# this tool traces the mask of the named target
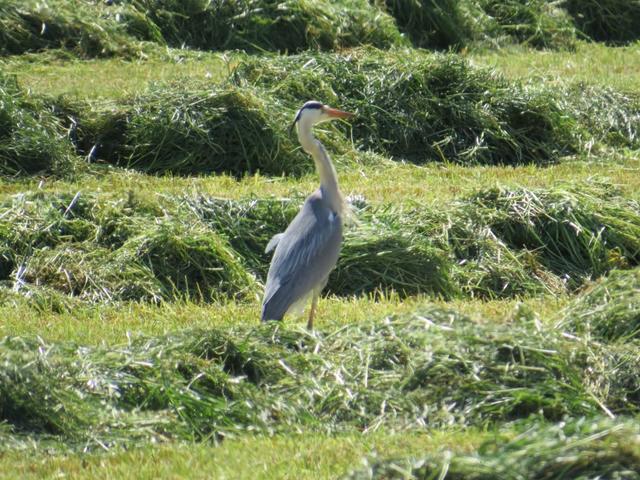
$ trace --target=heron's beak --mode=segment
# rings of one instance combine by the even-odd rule
[[[336,109],[329,107],[324,107],[324,112],[329,116],[333,118],[338,118],[347,119],[352,117],[356,115],[353,113],[348,112]]]

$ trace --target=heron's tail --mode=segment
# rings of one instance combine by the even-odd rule
[[[281,321],[283,317],[285,312],[280,313],[273,308],[269,308],[273,306],[269,302],[265,302],[262,306],[261,318],[261,322],[274,321]]]

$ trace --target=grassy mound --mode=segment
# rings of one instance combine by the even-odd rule
[[[456,49],[475,44],[501,45],[509,43],[520,43],[539,48],[572,48],[575,42],[575,29],[571,17],[554,3],[543,0],[470,0],[464,1],[442,0],[386,0],[385,4],[390,13],[395,17],[399,26],[417,47],[443,49],[452,48]]]
[[[450,259],[454,284],[463,293],[484,298],[509,297],[547,292],[554,293],[577,288],[587,280],[598,277],[615,268],[624,268],[640,264],[640,209],[636,203],[624,200],[605,184],[591,184],[573,188],[557,187],[553,189],[489,189],[455,203],[445,210],[431,211],[419,205],[406,208],[374,211],[372,217],[388,224],[397,232],[410,232],[414,236],[428,239],[431,245],[445,252]]]
[[[406,294],[427,293],[449,298],[462,294],[485,298],[524,296],[543,293],[557,293],[578,288],[587,280],[604,274],[613,268],[627,267],[640,264],[639,205],[623,199],[603,183],[569,189],[561,187],[549,190],[507,189],[490,189],[437,211],[411,204],[402,208],[365,206],[355,212],[359,225],[347,229],[340,260],[328,283],[327,291],[341,295],[368,293],[389,289]],[[197,197],[186,199],[190,210],[213,229],[223,233],[257,276],[265,278],[270,258],[263,249],[273,235],[283,231],[294,216],[303,200],[291,201],[267,200],[231,201]]]
[[[640,39],[640,31],[637,27],[640,23],[640,1],[636,0],[564,0],[563,5],[573,17],[578,28],[589,37],[597,41],[602,41],[615,44],[626,43]]]
[[[613,190],[602,184],[583,187],[579,189],[563,189],[534,191],[522,189],[514,190],[494,189],[483,192],[469,199],[469,205],[463,208],[476,210],[472,217],[481,218],[483,223],[510,248],[528,251],[548,270],[563,277],[572,289],[583,283],[585,279],[597,277],[615,267],[640,264],[640,223],[639,206],[632,202],[626,202],[618,197]]]
[[[66,104],[65,112],[72,111],[77,124],[78,146],[80,153],[90,156],[92,160],[99,160],[150,173],[169,173],[186,175],[216,172],[225,172],[240,176],[258,171],[268,174],[297,173],[308,170],[311,164],[300,152],[294,151],[292,140],[286,132],[281,109],[274,108],[253,90],[233,87],[211,88],[210,84],[188,81],[179,83],[152,86],[144,95],[127,100],[120,105],[92,106],[80,103]]]
[[[457,292],[449,276],[450,265],[445,253],[431,246],[428,240],[410,233],[404,233],[369,216],[357,227],[346,231],[343,248],[337,269],[331,274],[327,289],[333,294],[346,296],[380,292],[392,290],[402,295],[425,293],[451,298]],[[230,240],[231,244],[245,260],[250,269],[265,280],[272,254],[263,252],[272,236],[284,231],[297,212],[303,200],[267,200],[231,201],[198,197],[188,199],[190,209],[213,229],[223,232]]]
[[[164,296],[169,298],[187,295],[199,300],[207,300],[226,297],[240,299],[249,294],[255,293],[255,280],[246,270],[243,264],[236,254],[228,245],[225,239],[206,229],[195,226],[185,226],[170,220],[146,231],[125,243],[119,253],[128,261],[136,259],[148,268],[161,283],[166,292]]]
[[[130,38],[117,22],[107,20],[107,8],[103,2],[77,2],[66,0],[60,0],[47,2],[6,0],[0,5],[0,54],[19,54],[47,49],[66,49],[82,57],[98,57],[120,55],[127,57],[132,55],[136,50]]]
[[[451,277],[451,264],[444,251],[434,247],[429,240],[410,232],[402,232],[383,225],[363,225],[346,233],[340,259],[335,271],[331,274],[328,286],[329,291],[338,295],[356,295],[394,291],[404,297],[421,293],[449,299],[459,293]]]
[[[277,57],[247,57],[239,63],[227,84],[212,89],[208,83],[193,81],[156,85],[143,94],[114,105],[89,105],[58,101],[61,118],[74,118],[79,153],[90,157],[153,173],[171,172],[181,174],[228,172],[237,175],[259,171],[269,174],[298,173],[311,169],[311,162],[296,148],[297,143],[286,129],[298,107],[312,97],[357,113],[350,125],[357,147],[416,163],[442,161],[469,164],[549,164],[578,151],[591,151],[601,145],[638,148],[640,135],[640,101],[636,96],[605,89],[577,87],[554,88],[513,83],[450,55],[417,54],[409,51],[386,52],[363,48],[345,54],[316,53]],[[344,152],[353,148],[343,135],[328,135],[320,130],[319,135],[335,151]]]
[[[274,200],[254,199],[243,201],[238,201],[199,196],[186,199],[189,210],[195,214],[199,219],[228,238],[231,245],[245,260],[248,267],[265,280],[272,254],[265,253],[266,246],[274,235],[284,231],[297,213],[304,200],[303,198]]]
[[[523,44],[537,48],[571,48],[575,46],[576,34],[572,19],[565,10],[559,7],[557,2],[550,2],[546,0],[480,0],[478,4],[483,12],[488,18],[484,21],[485,27],[480,35],[484,37],[489,36],[490,41],[499,42],[505,37],[514,42]]]
[[[223,2],[183,2],[176,0],[151,1],[147,0],[130,0],[130,4],[151,23],[152,27],[141,27],[138,17],[124,19],[130,32],[148,40],[155,40],[159,34],[171,46],[179,47],[185,45],[197,49],[265,51],[295,52],[312,48],[328,50],[367,44],[383,48],[401,44],[403,40],[392,18],[365,0],[344,0],[339,2],[291,0],[282,3],[248,0],[235,0]]]
[[[592,88],[567,87],[550,91],[547,87],[515,84],[450,55],[417,54],[409,51],[386,52],[362,48],[345,54],[307,54],[284,57],[244,57],[227,83],[213,87],[205,81],[187,80],[153,85],[144,93],[114,102],[89,102],[68,98],[33,99],[5,78],[3,86],[9,107],[5,113],[8,132],[15,132],[0,149],[7,173],[73,171],[80,162],[70,151],[73,142],[77,153],[91,162],[101,161],[150,173],[187,175],[226,172],[238,176],[259,171],[266,174],[298,174],[312,170],[312,163],[287,129],[297,108],[311,96],[356,112],[351,131],[357,147],[416,163],[433,161],[472,164],[549,164],[572,152],[592,150],[600,145],[639,148],[640,99],[630,94]],[[345,133],[334,133],[345,126],[337,125],[316,133],[337,154],[354,150]],[[15,127],[22,120],[28,128]]]
[[[55,247],[39,249],[24,260],[24,269],[16,273],[18,285],[30,284],[37,287],[44,286],[74,297],[91,301],[137,300],[157,301],[164,297],[161,286],[151,271],[133,260],[125,261],[114,257],[109,250],[97,247],[88,242],[73,245],[61,244]],[[34,295],[27,286],[26,297]]]
[[[615,268],[627,268],[640,265],[640,208],[601,183],[566,189],[489,189],[436,210],[419,205],[387,206],[355,205],[356,225],[346,228],[343,248],[336,270],[330,275],[327,292],[343,296],[393,291],[403,296],[421,293],[444,298],[467,296],[486,298],[505,298],[571,291]],[[197,300],[253,297],[258,289],[254,278],[264,280],[272,256],[263,252],[272,235],[284,231],[304,199],[286,200],[251,199],[239,201],[223,200],[202,196],[161,198],[161,205],[139,200],[135,195],[109,198],[83,194],[54,195],[37,193],[14,196],[0,206],[0,281],[31,296],[34,287],[49,289],[92,302],[128,300],[153,301],[185,297]]]
[[[41,173],[70,174],[74,169],[73,147],[66,137],[65,132],[57,118],[46,108],[42,101],[32,97],[18,87],[16,79],[0,74],[0,144],[0,175],[5,176],[30,175]]]
[[[354,0],[311,2],[296,0],[279,3],[265,1],[239,0],[220,2],[164,0],[160,1],[138,0],[111,2],[76,2],[69,0],[57,0],[46,2],[8,0],[0,8],[0,54],[18,54],[49,49],[64,49],[82,57],[124,56],[131,57],[145,49],[141,41],[180,48],[187,47],[204,50],[295,51],[310,49],[336,49],[362,45],[371,45],[383,48],[405,44],[392,17],[365,0]]]
[[[418,1],[406,0],[385,0],[386,8],[394,17],[401,30],[407,34],[415,47],[443,49],[460,47],[468,43],[473,38],[475,31],[470,14],[471,2],[462,2],[454,0],[422,0]]]
[[[248,58],[239,64],[232,79],[239,86],[256,86],[267,91],[293,111],[308,98],[316,98],[358,113],[353,122],[353,136],[360,147],[412,162],[447,161],[469,164],[544,164],[556,161],[564,155],[598,142],[637,146],[639,109],[633,98],[615,92],[590,89],[591,96],[585,100],[582,90],[570,88],[551,91],[544,87],[509,82],[485,70],[471,67],[468,63],[450,55],[427,55],[404,51],[389,53],[372,50],[356,50],[343,55],[327,54],[288,56],[267,61]]]
[[[275,51],[292,53],[308,50],[339,50],[356,46],[369,45],[384,49],[407,44],[403,31],[415,46],[438,49],[459,48],[471,45],[499,45],[516,42],[539,48],[571,48],[575,42],[575,27],[590,38],[613,43],[629,42],[638,38],[637,25],[640,15],[639,0],[577,1],[550,2],[543,0],[388,0],[377,2],[362,0],[319,1],[293,0],[278,3],[264,0],[231,0],[222,2],[165,0],[126,0],[110,2],[76,2],[69,0],[52,0],[48,2],[6,0],[0,7],[0,54],[19,54],[47,49],[63,49],[84,58],[111,56],[133,57],[146,49],[144,43],[205,50],[243,50],[253,52]]]
[[[2,207],[2,219],[0,223],[0,278],[28,297],[34,296],[34,287],[43,287],[80,299],[96,302],[120,301],[124,300],[147,301],[182,298],[205,300],[254,296],[256,287],[255,280],[225,240],[193,219],[193,223],[185,223],[153,206],[141,203],[132,195],[127,199],[100,202],[90,196],[50,196],[37,194],[32,196],[20,195]],[[42,303],[48,291],[36,291],[35,304]],[[60,305],[53,297],[53,306]]]
[[[636,268],[632,270],[612,272],[608,277],[599,281],[578,296],[562,314],[561,325],[581,334],[589,334],[596,338],[608,341],[621,339],[629,340],[640,336],[640,269]]]
[[[585,85],[577,85],[559,91],[558,102],[561,109],[573,116],[585,131],[579,135],[583,149],[590,150],[594,144],[602,143],[617,148],[629,148],[636,149],[640,148],[640,95],[633,93],[625,93],[606,88],[601,88]]]
[[[603,358],[601,350],[592,357],[589,349],[597,347],[563,338],[559,331],[542,329],[527,321],[508,325],[476,324],[450,311],[430,310],[403,317],[367,322],[316,335],[277,324],[227,330],[190,331],[154,338],[140,338],[125,345],[88,348],[70,344],[46,344],[18,338],[6,338],[0,342],[4,362],[0,366],[0,419],[8,423],[14,434],[53,435],[71,445],[126,445],[141,440],[170,438],[205,439],[219,434],[248,431],[293,431],[304,428],[332,431],[366,430],[384,427],[416,429],[450,426],[487,426],[496,422],[534,417],[550,419],[597,414],[605,402],[615,413],[636,412],[640,401],[633,393],[639,381],[631,371],[637,349],[616,360],[626,384],[609,382],[604,398],[592,385],[608,383],[607,371],[590,367]]]
[[[453,478],[463,480],[487,480],[497,478],[508,480],[525,478],[535,480],[558,478],[586,479],[591,478],[615,478],[640,479],[640,431],[634,420],[605,420],[596,418],[575,420],[551,425],[537,424],[511,439],[492,440],[480,446],[477,452],[469,454],[444,452],[419,458],[385,460],[371,463],[364,469],[353,472],[343,478],[352,480],[369,479],[400,479]]]

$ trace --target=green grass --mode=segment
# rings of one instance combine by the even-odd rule
[[[0,477],[10,479],[17,474],[22,478],[43,478],[63,473],[70,478],[94,478],[98,479],[127,478],[131,475],[131,466],[136,464],[136,477],[142,479],[154,479],[160,477],[183,479],[231,478],[290,479],[308,478],[331,479],[359,467],[362,458],[378,455],[406,455],[412,452],[417,455],[425,449],[454,448],[459,451],[468,451],[478,444],[488,435],[481,432],[470,432],[440,434],[436,432],[409,434],[405,433],[379,432],[367,435],[349,434],[331,436],[319,434],[314,435],[298,434],[269,437],[252,435],[226,439],[217,446],[197,444],[162,445],[111,454],[96,454],[79,456],[47,456],[34,458],[26,456],[24,452],[4,454],[3,459],[14,468],[9,475],[5,469]]]
[[[543,81],[552,85],[561,85],[567,83],[580,83],[600,85],[633,92],[640,92],[640,63],[638,59],[640,55],[640,44],[636,43],[628,46],[613,48],[598,44],[579,43],[575,51],[526,51],[520,48],[510,48],[498,50],[483,50],[471,53],[469,56],[474,64],[491,67],[511,78],[527,79],[531,81]]]
[[[529,419],[557,421],[566,416],[591,416],[601,413],[625,415],[638,413],[637,390],[640,379],[631,367],[636,347],[609,349],[598,344],[564,337],[554,327],[542,325],[522,308],[510,323],[476,322],[453,311],[426,308],[407,314],[349,324],[335,330],[324,328],[313,334],[296,327],[273,325],[202,330],[189,329],[157,337],[129,338],[126,343],[92,347],[66,342],[52,343],[20,337],[6,337],[0,344],[3,357],[0,397],[7,435],[25,441],[61,441],[70,448],[118,448],[166,440],[204,441],[252,431],[267,433],[305,430],[322,432],[369,431],[388,427],[412,431],[426,428],[493,427],[502,422]],[[615,365],[620,371],[613,377],[608,370]]]
[[[2,303],[12,303],[20,294],[43,309],[73,309],[79,302],[106,303],[126,301],[153,302],[172,301],[183,298],[206,302],[224,299],[243,301],[257,297],[270,260],[263,250],[273,235],[284,230],[299,208],[300,199],[256,199],[223,200],[203,195],[164,196],[160,204],[132,192],[107,199],[93,193],[63,193],[25,192],[0,202],[0,272]],[[636,267],[640,261],[638,203],[621,198],[619,191],[603,183],[591,182],[580,185],[558,186],[551,189],[493,188],[474,192],[447,205],[434,208],[417,201],[398,205],[372,205],[363,199],[355,199],[351,210],[356,225],[345,230],[343,249],[335,271],[330,275],[326,291],[341,296],[380,295],[392,291],[403,297],[425,294],[444,299],[474,297],[491,299],[529,297],[543,293],[558,294],[574,291],[588,280],[604,275],[612,269]]]
[[[42,171],[56,172],[63,175],[67,175],[73,173],[73,147],[65,140],[64,130],[56,119],[42,102],[27,95],[22,91],[14,78],[2,76],[0,78],[0,97],[2,104],[0,115],[0,174],[5,177],[9,177],[21,174],[32,174]]]
[[[39,336],[51,342],[71,341],[86,345],[111,344],[126,341],[128,336],[151,335],[163,335],[185,328],[226,328],[236,325],[252,326],[257,324],[260,306],[258,301],[242,303],[229,302],[209,304],[190,302],[164,303],[160,305],[133,303],[103,306],[79,305],[73,310],[54,311],[35,307],[27,301],[20,300],[13,304],[7,304],[0,307],[4,321],[0,325],[0,335]],[[418,296],[411,298],[401,298],[396,295],[390,295],[385,298],[345,298],[331,297],[320,299],[319,305],[320,323],[328,328],[336,328],[374,318],[380,318],[396,313],[409,313],[419,306],[428,305],[453,309],[471,317],[475,321],[480,323],[484,321],[507,322],[522,308],[534,311],[543,319],[550,319],[556,311],[567,305],[567,297],[544,297],[521,300],[495,300],[491,301],[465,300],[440,301]],[[294,317],[287,321],[303,327],[307,319]]]
[[[415,47],[442,49],[481,45],[499,46],[511,43],[518,43],[537,48],[573,48],[577,37],[613,43],[631,42],[639,37],[634,28],[640,7],[636,1],[609,0],[605,3],[568,1],[558,4],[537,0],[468,0],[460,2],[441,0],[368,2],[363,0],[343,0],[339,2],[292,0],[279,4],[265,1],[232,0],[222,3],[134,0],[108,3],[90,2],[78,6],[69,0],[57,0],[53,5],[32,1],[22,2],[7,0],[0,7],[0,54],[13,55],[59,49],[81,58],[122,56],[129,58],[146,55],[149,50],[165,46],[206,50],[228,50],[241,49],[252,52],[272,51],[286,53],[308,50],[334,50],[364,45],[386,48],[408,44],[407,37]]]
[[[213,32],[199,27],[212,11],[188,12],[187,17],[134,14],[131,3],[84,5],[71,15],[67,7],[38,12],[48,23],[0,29],[0,46],[40,52],[0,57],[5,135],[0,141],[0,279],[0,477],[143,478],[342,478],[491,478],[497,470],[506,478],[613,477],[637,476],[638,358],[637,282],[640,167],[638,132],[639,44],[615,47],[575,39],[565,16],[540,16],[543,2],[483,2],[495,20],[458,29],[469,17],[469,6],[458,2],[459,16],[400,16],[404,2],[350,3],[350,17],[334,3],[308,25],[333,24],[327,32],[296,30],[318,6],[290,1],[289,34],[300,40],[287,53],[310,47],[315,51],[286,56],[180,49],[181,43],[201,47]],[[353,196],[359,223],[347,231],[343,259],[319,305],[315,335],[304,331],[305,318],[289,317],[279,326],[259,326],[261,280],[270,259],[261,250],[271,234],[282,229],[305,196],[318,186],[311,161],[285,132],[299,104],[311,96],[360,114],[356,122],[317,130],[336,163],[343,193]],[[359,37],[386,47],[398,40],[389,16],[369,17],[391,7],[402,31],[431,23],[437,29],[409,34],[407,40],[460,51],[440,56],[414,50],[349,49]],[[283,49],[263,33],[281,22],[268,8],[227,39],[252,49]],[[477,165],[518,151],[536,163]],[[0,5],[2,27],[23,22],[11,10],[16,1]],[[472,145],[482,134],[497,141],[487,150]],[[113,153],[90,153],[97,141],[114,145]],[[400,115],[424,120],[412,133]],[[572,151],[561,152],[563,135],[570,135]],[[406,149],[405,133],[423,152]],[[232,128],[244,125],[242,146]],[[431,128],[435,135],[426,142],[418,134]],[[85,12],[95,7],[102,13],[90,19]],[[422,8],[448,2],[422,2]],[[115,10],[125,15],[114,24]]]
[[[561,326],[584,335],[590,335],[603,341],[629,341],[640,336],[640,269],[636,269],[629,271],[620,271],[612,272],[610,276],[595,283],[573,300],[562,313]]]
[[[636,0],[608,0],[602,1],[586,0],[582,1],[576,0],[568,0],[565,5],[568,11],[573,17],[578,28],[589,37],[597,41],[602,41],[612,44],[622,44],[639,40],[640,34],[635,27],[640,19],[640,3]]]
[[[368,467],[347,477],[351,479],[401,479],[436,478],[444,474],[453,478],[476,479],[490,479],[494,478],[515,479],[525,478],[532,479],[565,478],[585,479],[602,477],[640,479],[640,447],[637,424],[631,421],[606,421],[592,422],[582,419],[548,427],[535,427],[529,429],[507,442],[489,441],[479,447],[478,452],[473,454],[461,454],[457,452],[449,452],[432,455],[370,463]]]
[[[453,55],[412,54],[409,50],[384,51],[358,48],[346,54],[306,54],[266,58],[238,57],[230,75],[213,86],[203,78],[184,78],[165,83],[150,84],[147,89],[116,101],[33,94],[6,77],[13,90],[2,93],[16,105],[15,110],[33,118],[48,115],[42,131],[32,133],[15,128],[20,118],[17,112],[8,117],[9,126],[24,135],[23,143],[53,142],[85,159],[74,158],[76,171],[89,162],[107,163],[155,174],[195,175],[216,172],[239,176],[255,173],[296,175],[309,171],[309,165],[285,129],[293,111],[310,96],[325,99],[355,112],[348,141],[343,135],[320,135],[346,162],[359,154],[353,150],[375,152],[370,163],[380,163],[380,156],[420,164],[431,162],[495,165],[549,164],[559,162],[573,154],[578,159],[608,152],[611,147],[638,148],[640,99],[637,94],[564,83],[560,88],[508,80],[485,69],[475,67]],[[6,159],[6,170],[16,175],[57,172],[60,161],[43,162],[30,156],[18,150],[19,160]]]
[[[18,75],[21,85],[37,93],[57,96],[62,94],[82,98],[106,98],[115,100],[130,97],[145,90],[150,82],[169,82],[180,78],[209,79],[213,84],[221,81],[241,57],[231,52],[219,53],[169,49],[151,52],[145,59],[124,60],[117,58],[79,61],[75,59],[48,53],[8,57],[0,57],[0,63],[5,73]],[[583,82],[591,84],[608,86],[615,89],[640,92],[640,46],[636,44],[613,48],[598,44],[579,42],[575,51],[533,51],[516,47],[494,50],[485,48],[468,52],[465,56],[475,65],[493,68],[513,79],[544,80],[552,85]]]

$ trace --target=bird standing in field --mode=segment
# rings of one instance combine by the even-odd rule
[[[261,316],[262,321],[281,320],[286,313],[303,308],[310,296],[312,300],[307,327],[313,330],[313,322],[319,295],[326,284],[330,273],[337,263],[342,241],[342,224],[345,207],[343,198],[338,186],[338,181],[335,169],[323,145],[313,136],[312,129],[316,124],[337,119],[351,118],[353,114],[335,109],[316,101],[308,101],[298,111],[294,121],[300,143],[303,149],[313,157],[320,179],[320,187],[307,198],[299,212],[284,232],[276,235],[271,239],[266,248],[267,253],[275,248],[267,278]]]

